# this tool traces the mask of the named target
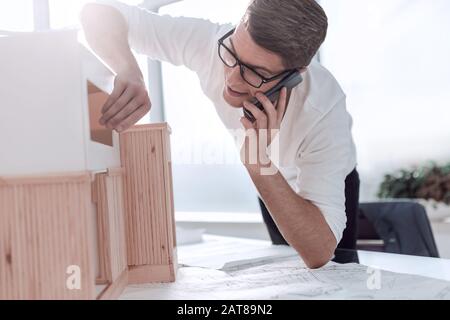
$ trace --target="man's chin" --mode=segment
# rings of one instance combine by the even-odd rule
[[[225,100],[231,107],[239,109],[243,107],[243,100],[239,98],[231,97],[224,91],[223,96]]]

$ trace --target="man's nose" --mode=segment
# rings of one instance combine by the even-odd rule
[[[229,79],[234,83],[241,83],[243,80],[240,73],[240,67],[238,66],[235,67],[230,70],[229,77]]]

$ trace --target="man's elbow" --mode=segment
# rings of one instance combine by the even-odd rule
[[[96,10],[98,10],[98,5],[97,5],[94,3],[87,3],[89,4],[85,4],[82,8],[79,15],[79,18],[82,24],[84,24],[93,19],[96,14]]]
[[[86,38],[89,43],[93,40],[94,35],[95,35],[98,28],[98,21],[102,21],[98,17],[98,5],[91,3],[87,3],[89,4],[84,5],[79,15],[79,20],[83,29]]]
[[[323,267],[330,262],[333,257],[333,255],[330,255],[326,257],[321,257],[308,259],[304,259],[305,265],[306,263],[307,268],[312,269],[319,269]]]
[[[80,11],[79,18],[82,26],[85,31],[99,30],[106,31],[107,29],[112,27],[111,22],[116,22],[121,16],[119,12],[114,8],[110,6],[105,5],[96,3],[86,3]]]
[[[302,258],[306,266],[310,269],[318,269],[323,267],[331,261],[334,256],[335,248],[336,250],[336,244],[331,244],[323,245],[320,251],[317,250],[306,253],[301,254],[299,249],[297,250]]]

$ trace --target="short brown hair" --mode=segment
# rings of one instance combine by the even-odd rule
[[[251,36],[258,45],[281,56],[287,69],[298,68],[308,66],[324,41],[326,37],[328,26],[328,19],[322,7],[314,0],[252,0],[248,8],[244,20]]]

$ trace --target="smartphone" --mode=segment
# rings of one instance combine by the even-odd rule
[[[289,91],[299,85],[303,81],[303,77],[299,71],[295,70],[287,75],[286,77],[281,80],[278,84],[264,94],[274,103],[276,103],[279,97],[281,91],[283,87],[286,87]],[[247,119],[253,123],[257,120],[254,117],[251,112],[244,107],[244,114]],[[250,102],[260,109],[261,111],[265,112],[264,108],[261,103],[254,97]]]

